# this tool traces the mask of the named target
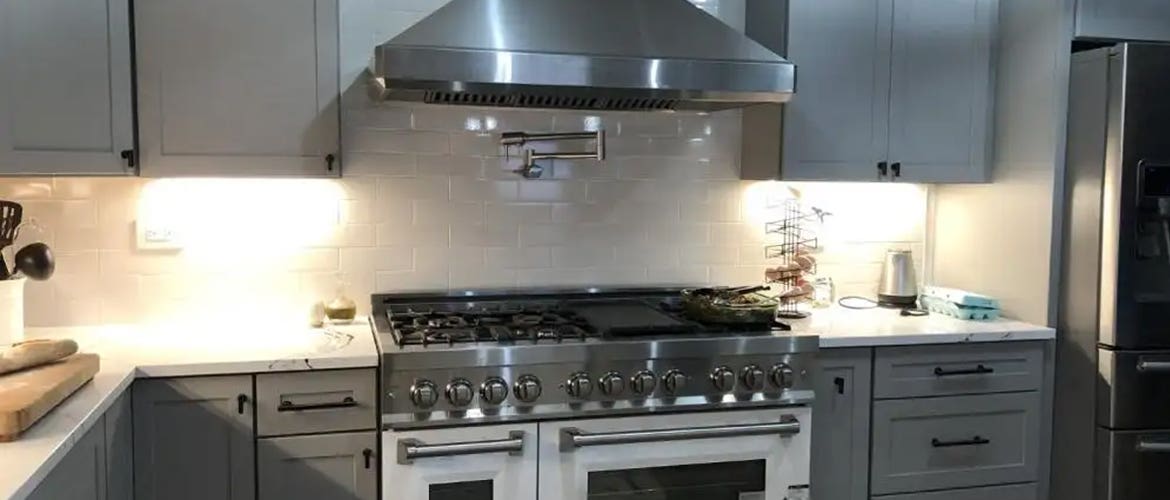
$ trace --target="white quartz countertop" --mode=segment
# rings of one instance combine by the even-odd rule
[[[820,348],[868,347],[1008,341],[1050,340],[1055,338],[1055,329],[1006,319],[987,321],[962,320],[937,314],[919,317],[902,316],[898,310],[881,308],[857,310],[836,306],[828,309],[814,310],[808,319],[788,321],[795,331],[820,335]]]
[[[379,355],[371,328],[365,319],[351,325],[314,329],[258,323],[246,324],[215,324],[204,326],[108,326],[25,330],[25,338],[71,338],[78,342],[82,351],[101,355],[101,369],[94,378],[39,421],[16,441],[0,444],[0,498],[25,499],[124,391],[128,389],[135,378],[192,376],[370,367],[378,366]]]

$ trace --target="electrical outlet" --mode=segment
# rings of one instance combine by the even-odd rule
[[[178,233],[174,228],[159,224],[144,223],[139,220],[136,224],[136,236],[138,249],[143,250],[180,250],[182,246]]]

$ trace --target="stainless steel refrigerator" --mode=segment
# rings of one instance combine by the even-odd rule
[[[1062,500],[1170,500],[1170,45],[1123,44],[1073,54],[1068,136],[1061,293],[1058,349],[1052,498]]]

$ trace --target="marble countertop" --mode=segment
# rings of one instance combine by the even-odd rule
[[[71,338],[78,342],[82,351],[101,355],[101,368],[95,378],[77,391],[14,442],[0,444],[0,498],[25,499],[113,403],[138,378],[294,371],[321,369],[376,367],[379,362],[378,350],[369,323],[363,320],[351,325],[314,329],[258,323],[233,325],[217,324],[206,326],[109,326],[26,330],[25,338]]]
[[[878,308],[874,309],[856,310],[836,306],[831,308],[816,310],[806,319],[789,321],[795,331],[820,335],[820,348],[870,347],[985,342],[1038,340],[1050,340],[1055,338],[1055,329],[1006,319],[987,321],[968,321],[937,314],[920,317],[902,316],[898,310]]]

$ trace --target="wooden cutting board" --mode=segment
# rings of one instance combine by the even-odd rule
[[[99,356],[95,354],[80,353],[56,362],[0,376],[0,442],[12,441],[83,385],[93,378],[99,370]]]

